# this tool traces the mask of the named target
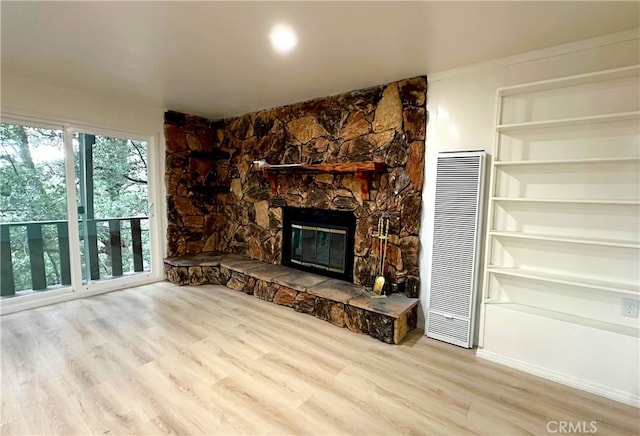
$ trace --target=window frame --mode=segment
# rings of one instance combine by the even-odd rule
[[[95,126],[61,120],[45,119],[4,112],[0,116],[0,122],[39,128],[62,130],[65,149],[65,180],[67,195],[67,219],[69,223],[78,222],[77,200],[74,178],[69,176],[74,174],[73,145],[73,133],[77,132],[123,139],[143,141],[147,143],[147,163],[150,243],[151,271],[138,273],[134,275],[87,283],[83,283],[80,258],[79,226],[69,225],[69,236],[71,271],[71,286],[22,296],[0,299],[0,314],[6,314],[57,303],[156,282],[164,280],[163,261],[165,246],[163,227],[164,223],[162,203],[163,158],[164,150],[161,146],[160,135],[147,132],[133,132]]]

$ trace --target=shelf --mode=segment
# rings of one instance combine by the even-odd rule
[[[498,231],[490,231],[489,234],[497,237],[520,238],[524,239],[548,241],[571,243],[589,245],[614,247],[640,249],[640,241],[636,242],[620,240],[594,239],[588,239],[572,237],[568,237],[540,234],[534,234],[522,232]]]
[[[526,166],[549,165],[582,165],[608,163],[618,163],[625,164],[623,163],[640,164],[640,157],[621,157],[617,158],[597,158],[575,159],[549,160],[546,161],[542,160],[534,160],[526,161],[528,160],[514,161],[498,161],[494,162],[494,166]]]
[[[520,85],[498,88],[498,95],[504,97],[552,90],[574,86],[584,85],[637,77],[640,75],[640,65],[633,65],[624,67],[602,71],[571,76],[555,79],[541,81]]]
[[[640,329],[632,327],[577,316],[569,314],[531,306],[508,302],[485,301],[485,304],[495,308],[505,309],[527,314],[583,326],[600,330],[608,331],[614,333],[634,337],[640,337]]]
[[[495,274],[514,277],[524,278],[533,280],[572,286],[613,293],[627,295],[639,296],[640,292],[640,286],[629,284],[604,281],[554,274],[514,267],[508,267],[488,266],[486,271]]]
[[[541,198],[499,197],[493,197],[490,199],[494,201],[505,202],[539,203],[548,203],[571,204],[592,204],[599,205],[597,204],[608,205],[640,205],[640,200],[610,200],[572,199],[545,199]]]
[[[640,120],[640,111],[634,111],[630,112],[626,112],[580,117],[551,120],[527,122],[510,124],[500,124],[495,127],[498,133],[521,130],[538,129],[555,127],[560,126],[571,126],[587,124],[606,123],[631,120]]]
[[[277,195],[277,176],[282,175],[305,174],[354,174],[361,183],[362,200],[369,200],[370,182],[370,175],[373,173],[385,173],[387,169],[385,162],[369,161],[342,163],[306,164],[295,164],[273,165],[267,164],[263,161],[258,162],[254,162],[254,170],[263,172],[269,179],[272,195]]]

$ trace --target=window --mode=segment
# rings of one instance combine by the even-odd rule
[[[150,182],[153,178],[150,164],[149,139],[123,135],[99,134],[69,127],[49,127],[5,122],[0,125],[0,179],[1,293],[3,298],[63,289],[70,291],[92,289],[107,281],[154,273],[159,276],[158,268],[153,268],[154,246],[152,234],[158,226],[150,220]]]

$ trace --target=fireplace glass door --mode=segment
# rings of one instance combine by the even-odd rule
[[[282,264],[287,266],[337,279],[353,282],[354,242],[356,223],[354,214],[349,211],[341,211],[305,208],[283,207],[283,227]]]
[[[346,269],[346,262],[345,249],[347,232],[347,228],[329,228],[309,226],[297,224],[291,224],[291,262],[300,265],[317,268],[339,273],[345,273]]]

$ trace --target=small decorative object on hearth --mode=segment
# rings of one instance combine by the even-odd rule
[[[384,270],[384,266],[386,258],[389,228],[389,219],[385,217],[380,217],[378,221],[378,226],[377,231],[372,234],[372,237],[378,240],[378,244],[377,249],[378,257],[376,260],[376,264],[375,277],[372,290],[370,293],[366,293],[369,298],[386,298],[386,295],[382,293],[385,283]]]
[[[404,287],[404,291],[405,295],[409,298],[418,298],[419,294],[420,284],[419,278],[415,276],[408,276],[405,280]]]

